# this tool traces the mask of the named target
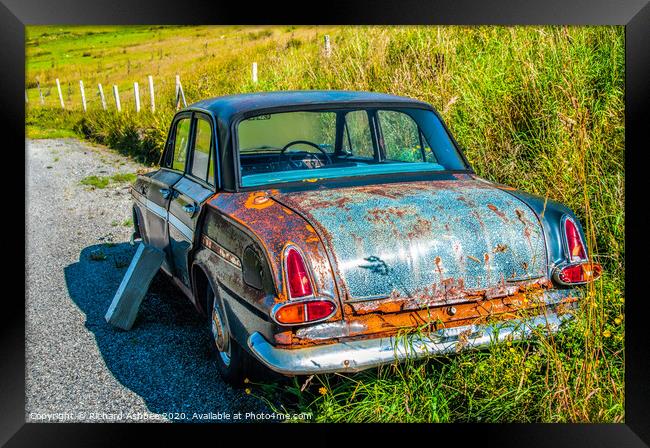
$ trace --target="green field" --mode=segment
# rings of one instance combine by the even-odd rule
[[[295,89],[347,89],[379,91],[410,96],[430,102],[438,109],[480,176],[568,204],[582,220],[593,257],[606,268],[603,278],[590,287],[576,322],[563,334],[550,338],[369,371],[353,376],[332,375],[312,378],[306,386],[251,385],[250,391],[280,409],[312,412],[317,421],[373,421],[624,422],[624,74],[624,29],[620,27],[234,27],[137,27],[27,27],[27,135],[36,138],[75,135],[104,144],[151,164],[157,163],[174,107],[174,76],[179,73],[188,103],[216,95],[255,91]],[[155,77],[157,113],[148,110],[147,74]],[[133,103],[133,81],[140,83],[143,110],[136,115]],[[81,112],[78,80],[84,80],[90,111]],[[124,111],[116,114],[110,86],[118,84]],[[101,111],[96,83],[103,83],[110,111]],[[60,78],[67,110],[62,114],[53,80]],[[331,35],[332,53],[328,59],[323,52],[323,35]],[[251,82],[251,62],[258,62],[259,83]],[[37,78],[45,95],[45,106],[39,105]]]

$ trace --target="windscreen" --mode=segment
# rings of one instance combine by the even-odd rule
[[[359,109],[294,111],[259,115],[240,121],[237,130],[238,154],[240,161],[242,187],[319,179],[384,174],[468,169],[438,117],[430,110],[411,108],[393,109]]]

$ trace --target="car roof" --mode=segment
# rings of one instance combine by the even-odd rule
[[[296,90],[292,91],[276,91],[220,96],[207,99],[191,104],[188,109],[201,109],[210,111],[224,121],[228,121],[233,116],[264,109],[274,108],[293,107],[336,104],[341,105],[360,105],[376,103],[394,103],[406,106],[410,105],[422,108],[433,108],[428,103],[406,97],[381,93],[361,91],[327,90]]]

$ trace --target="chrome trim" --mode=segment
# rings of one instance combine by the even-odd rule
[[[273,321],[279,325],[288,327],[293,326],[304,325],[309,324],[309,325],[317,323],[322,322],[332,317],[337,311],[337,305],[335,300],[330,297],[326,296],[306,296],[308,297],[297,299],[291,299],[287,301],[275,304],[270,311],[270,316]],[[310,321],[292,324],[282,323],[276,320],[275,315],[278,309],[284,306],[289,305],[293,305],[303,303],[311,302],[313,301],[326,301],[331,302],[334,306],[333,311],[327,316],[323,318],[316,320],[310,320]]]
[[[440,330],[424,336],[418,335],[357,340],[292,349],[277,348],[271,344],[257,331],[248,338],[248,346],[252,354],[268,368],[285,375],[300,375],[339,372],[355,372],[385,364],[412,359],[416,359],[444,353],[452,353],[462,349],[484,347],[496,342],[522,339],[531,336],[539,325],[543,326],[548,333],[556,333],[565,321],[571,320],[574,316],[570,313],[559,314],[548,309],[546,313],[531,318],[510,320],[493,324],[477,325],[469,325]],[[577,308],[577,301],[567,305],[572,308]]]
[[[233,266],[241,270],[242,268],[241,262],[239,258],[233,253],[226,249],[215,241],[210,238],[206,235],[203,235],[202,243],[209,249],[219,257]]]
[[[168,222],[187,238],[190,242],[193,241],[193,230],[181,221],[176,216],[169,212],[168,218]]]
[[[578,235],[581,243],[584,249],[586,258],[579,260],[578,262],[582,261],[586,261],[589,259],[588,254],[587,246],[584,242],[582,234],[578,225],[574,219],[570,216],[568,214],[564,214],[561,219],[562,239],[563,245],[562,243],[565,259],[570,263],[577,263],[572,260],[571,254],[569,250],[567,237],[566,230],[566,221],[570,219],[578,231]]]
[[[574,262],[566,262],[557,264],[553,267],[552,274],[552,279],[560,285],[565,286],[573,286],[584,285],[600,278],[600,276],[592,280],[581,282],[577,282],[569,283],[562,281],[559,274],[564,268],[576,265],[580,265],[589,264],[594,265],[599,263],[590,262],[587,258],[586,260],[582,260]]]
[[[167,219],[167,214],[168,214],[167,210],[149,199],[145,199],[145,207],[150,211],[158,216],[163,219]]]
[[[313,278],[313,272],[310,264],[303,252],[298,246],[291,242],[288,242],[285,246],[282,251],[282,257],[283,279],[285,283],[286,287],[287,297],[291,300],[296,300],[311,299],[315,298],[316,292],[315,284]],[[294,299],[291,296],[290,288],[289,284],[287,264],[287,252],[291,249],[295,250],[299,253],[308,272],[308,277],[310,282],[312,293],[311,295]]]

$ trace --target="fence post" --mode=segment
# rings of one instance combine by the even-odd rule
[[[60,82],[58,78],[55,79],[56,83],[59,97],[60,101],[61,108],[64,109],[65,107],[61,89]]]
[[[121,112],[121,105],[120,101],[118,88],[117,85],[113,85],[113,91],[116,104],[117,111],[120,112]]]
[[[101,101],[103,110],[107,110],[107,106],[104,94],[103,88],[101,84],[102,83],[98,83],[98,88]]]
[[[140,106],[139,87],[138,82],[134,82],[134,92],[135,104],[136,112],[139,112],[140,110]]]
[[[37,81],[37,86],[39,94],[40,102],[41,105],[44,105],[44,98],[41,89],[40,85],[40,81]]]
[[[151,75],[148,75],[149,91],[150,95],[151,111],[155,113],[155,105],[154,88],[153,79]]]
[[[324,38],[324,48],[325,56],[329,58],[331,54],[330,36],[329,35],[325,35]]]
[[[82,79],[81,81],[80,79],[79,83],[81,95],[83,109],[85,113],[87,110],[86,101],[85,92]]]
[[[27,89],[25,89],[25,102],[27,105],[28,101],[28,96]]]
[[[257,83],[258,81],[258,69],[257,62],[253,62],[252,65],[252,81],[253,83]]]
[[[182,97],[183,104],[185,108],[187,106],[183,90],[182,85],[180,81],[180,76],[176,74],[176,109],[178,109],[180,105],[180,100]]]

